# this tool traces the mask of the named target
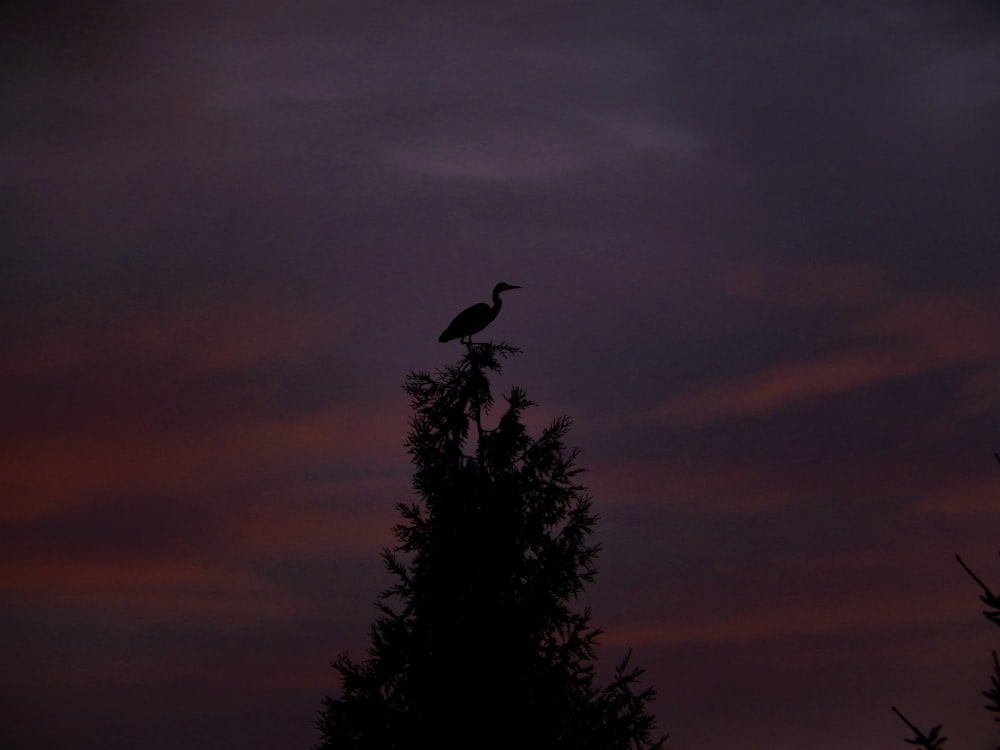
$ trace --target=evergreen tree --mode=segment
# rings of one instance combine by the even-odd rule
[[[913,737],[905,740],[906,743],[925,750],[941,750],[948,738],[941,733],[942,724],[936,725],[926,734],[893,705],[892,709],[913,733]],[[979,600],[988,607],[982,613],[988,621],[995,625],[1000,625],[1000,599],[962,559],[958,554],[956,556],[957,561],[965,571],[979,586],[982,591]],[[994,650],[992,653],[993,669],[990,679],[991,685],[990,689],[982,691],[982,695],[989,700],[983,707],[994,714],[994,721],[1000,722],[1000,658]],[[1000,453],[995,453],[994,457],[1000,462]],[[1000,743],[994,749],[1000,750]]]
[[[629,666],[629,651],[606,686],[595,684],[595,645],[601,630],[592,627],[590,610],[574,611],[570,606],[595,575],[594,561],[600,547],[589,540],[597,518],[586,490],[577,483],[576,451],[567,451],[564,442],[570,420],[559,418],[534,440],[522,422],[522,413],[532,405],[521,388],[512,387],[495,428],[483,426],[493,404],[490,378],[517,349],[505,344],[469,344],[459,363],[434,373],[410,373],[405,386],[414,411],[407,446],[415,465],[413,485],[420,502],[398,505],[401,521],[394,529],[397,545],[382,555],[394,582],[378,600],[379,615],[371,628],[367,659],[357,663],[344,653],[333,664],[341,679],[341,697],[324,699],[318,723],[322,749],[455,748],[497,747],[534,749],[613,750],[661,748],[665,738],[653,739],[654,718],[647,710],[655,691],[636,686],[644,670]]]

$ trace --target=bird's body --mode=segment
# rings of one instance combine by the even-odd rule
[[[502,304],[500,295],[503,291],[520,288],[520,287],[500,282],[495,286],[492,297],[493,301],[493,306],[486,303],[478,303],[467,308],[456,316],[439,338],[442,343],[458,338],[463,339],[470,339],[467,343],[471,343],[471,335],[480,332],[496,318],[501,308]]]

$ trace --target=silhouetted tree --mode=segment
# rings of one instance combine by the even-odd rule
[[[572,611],[571,604],[595,575],[594,561],[600,547],[589,540],[597,518],[586,490],[577,483],[576,453],[563,446],[570,420],[559,418],[534,439],[522,424],[522,412],[533,405],[520,388],[512,387],[496,426],[488,430],[483,423],[493,405],[490,376],[501,371],[501,361],[519,352],[508,344],[470,344],[460,362],[436,373],[410,373],[405,386],[414,411],[407,446],[416,468],[412,483],[420,502],[397,505],[402,521],[393,529],[397,545],[382,555],[394,583],[378,598],[379,615],[371,628],[367,658],[357,663],[344,653],[333,664],[341,679],[341,697],[324,699],[317,725],[323,749],[435,748],[440,749],[483,747],[616,750],[662,747],[665,738],[653,739],[654,719],[647,709],[655,691],[636,686],[644,670],[629,666],[629,651],[606,686],[595,685],[595,644],[601,630],[592,627],[590,610]]]
[[[936,725],[926,734],[906,718],[895,706],[891,708],[915,735],[905,740],[906,743],[928,750],[941,750],[948,738],[941,734],[942,725]],[[988,607],[982,613],[990,623],[1000,626],[1000,597],[991,590],[962,559],[958,554],[956,557],[957,561],[965,571],[981,588],[980,600]],[[996,651],[992,651],[993,669],[990,689],[982,691],[982,695],[988,699],[988,703],[983,707],[995,714],[994,720],[1000,723],[1000,660]],[[1000,453],[994,453],[995,458],[1000,462]],[[994,749],[1000,750],[1000,743]]]

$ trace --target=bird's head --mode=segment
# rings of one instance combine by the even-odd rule
[[[494,294],[498,294],[504,291],[521,288],[519,286],[507,284],[508,283],[501,282],[496,285],[494,290]]]

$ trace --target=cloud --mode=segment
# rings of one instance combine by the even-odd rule
[[[6,571],[0,580],[0,588],[6,597],[20,599],[55,599],[80,603],[91,611],[99,612],[110,606],[117,612],[126,607],[131,609],[136,617],[173,619],[243,617],[249,618],[304,617],[311,609],[307,602],[293,597],[262,577],[244,573],[237,573],[224,567],[181,561],[103,563],[84,560],[54,561],[37,559],[18,561],[17,566]]]
[[[788,308],[789,313],[818,305],[842,316],[833,335],[827,330],[827,350],[796,361],[765,362],[756,372],[720,379],[699,389],[665,399],[650,411],[655,418],[676,425],[696,424],[722,417],[766,414],[797,403],[866,388],[894,381],[960,367],[969,368],[973,379],[978,368],[993,367],[1000,357],[1000,348],[993,323],[1000,315],[996,302],[945,292],[905,293],[884,289],[869,269],[844,273],[842,269],[800,272],[771,291],[771,280],[754,267],[745,267],[725,277],[723,286],[757,305]]]
[[[151,308],[115,318],[73,321],[20,344],[0,366],[0,377],[8,391],[21,394],[5,406],[5,429],[13,447],[2,456],[6,518],[39,518],[68,505],[90,503],[104,495],[126,493],[153,486],[160,492],[215,488],[295,464],[300,466],[338,456],[338,460],[373,467],[386,449],[396,448],[405,429],[404,415],[389,404],[354,398],[357,379],[349,362],[326,372],[326,390],[320,394],[293,387],[304,367],[326,367],[353,325],[348,306],[327,309],[285,302],[260,293],[166,309]]]
[[[833,543],[824,539],[798,544],[796,549],[775,543],[781,535],[757,540],[761,551],[731,550],[725,540],[702,545],[691,559],[675,560],[671,568],[634,586],[630,600],[617,600],[607,631],[610,644],[627,645],[738,644],[821,636],[860,638],[879,632],[884,637],[904,637],[916,623],[921,629],[961,627],[974,616],[974,585],[968,582],[941,537],[938,522],[915,523],[903,513],[884,519],[896,529],[885,528],[871,536],[862,526],[843,519],[834,520]],[[788,520],[774,513],[760,523],[751,520],[738,528],[751,533],[770,524],[781,526]],[[970,549],[983,553],[983,539],[968,540]],[[708,528],[724,529],[717,518]],[[822,534],[822,520],[818,521],[816,534]],[[800,534],[809,536],[809,530],[801,527]],[[676,557],[676,549],[663,552]]]
[[[331,556],[374,556],[380,548],[393,545],[391,530],[397,519],[394,509],[396,503],[411,501],[408,479],[401,477],[391,479],[373,478],[319,482],[301,482],[283,487],[256,501],[252,512],[229,514],[224,532],[227,544],[260,558],[286,559],[327,558]]]
[[[885,289],[885,272],[869,261],[828,261],[822,262],[792,258],[779,263],[763,261],[739,261],[722,272],[721,287],[728,294],[740,300],[770,306],[850,308],[862,304],[871,304]]]
[[[806,635],[837,635],[846,633],[859,634],[868,631],[903,631],[913,620],[910,596],[887,597],[882,592],[869,597],[850,596],[841,598],[825,596],[770,606],[765,609],[732,609],[716,615],[699,618],[675,617],[660,621],[608,623],[605,641],[610,645],[640,646],[717,643],[745,643]],[[934,597],[934,612],[923,613],[921,622],[925,627],[965,620],[968,598],[963,592],[950,592]]]
[[[764,413],[805,399],[831,395],[875,384],[921,371],[917,364],[899,360],[895,355],[874,348],[839,354],[812,361],[771,366],[756,374],[716,384],[693,394],[672,399],[660,405],[654,412],[656,417],[675,425],[691,424],[720,417]]]
[[[700,512],[746,514],[768,513],[798,502],[809,493],[814,484],[804,471],[789,467],[785,471],[749,462],[736,455],[722,464],[704,458],[671,460],[662,454],[654,460],[624,459],[613,461],[592,460],[588,466],[588,477],[593,477],[591,487],[603,503],[667,505],[674,509],[696,509]]]
[[[43,517],[6,518],[0,525],[0,597],[22,609],[68,607],[81,617],[114,624],[127,609],[129,622],[137,626],[158,622],[181,622],[211,627],[285,620],[305,621],[322,605],[310,593],[314,585],[303,570],[323,566],[324,592],[335,591],[334,602],[348,601],[356,583],[343,581],[343,568],[361,559],[376,561],[379,548],[392,545],[393,504],[410,499],[407,480],[351,479],[309,480],[301,469],[283,481],[263,468],[228,485],[206,472],[188,487],[161,487],[159,496],[128,494],[109,496],[109,489],[79,508],[64,504]],[[365,594],[374,597],[378,586],[373,582]],[[146,479],[143,486],[155,486],[157,482]]]
[[[913,672],[921,653],[952,660],[944,638],[907,641],[905,655],[870,646],[942,621],[940,590],[930,573],[955,553],[993,560],[991,485],[997,402],[994,122],[995,26],[973,23],[971,6],[919,2],[847,13],[828,6],[707,7],[703,4],[416,4],[389,14],[377,4],[308,1],[290,7],[256,0],[185,7],[139,3],[27,9],[3,80],[10,104],[0,149],[7,165],[2,334],[1,581],[19,667],[6,681],[26,744],[106,746],[111,724],[130,746],[276,746],[289,720],[308,730],[316,699],[299,696],[289,710],[274,685],[317,687],[327,658],[346,647],[359,654],[395,501],[409,499],[399,373],[453,357],[433,340],[451,315],[504,279],[526,288],[497,325],[527,352],[505,372],[540,401],[576,416],[606,546],[595,596],[618,596],[611,615],[594,612],[614,642],[648,644],[652,683],[690,699],[692,683],[705,684],[703,706],[685,704],[681,721],[730,733],[701,747],[731,747],[733,725],[776,746],[809,746],[803,715],[839,724],[820,744],[866,746],[857,684]],[[712,713],[721,688],[741,719],[722,728]],[[909,598],[890,589],[910,570]],[[893,554],[895,579],[877,579]],[[977,619],[973,589],[961,609]],[[914,678],[903,698],[930,687]],[[822,673],[822,699],[807,688]],[[54,709],[74,720],[45,722]]]
[[[463,107],[460,117],[446,110],[437,114],[423,127],[409,130],[405,143],[393,148],[392,161],[402,167],[436,176],[496,180],[529,181],[550,179],[602,165],[623,165],[649,155],[680,161],[690,159],[700,148],[698,137],[675,126],[670,128],[639,113],[618,113],[611,115],[589,110],[592,105],[582,102],[575,104],[576,113],[570,117],[563,113],[485,107],[481,104]]]
[[[352,467],[352,471],[396,471],[402,458],[385,461],[385,456],[397,454],[403,427],[403,416],[379,404],[356,404],[319,411],[300,417],[249,417],[199,425],[186,424],[165,429],[157,424],[125,423],[79,424],[58,434],[26,438],[0,459],[0,467],[5,477],[5,502],[2,516],[9,520],[45,517],[66,508],[99,503],[102,496],[139,491],[153,486],[160,493],[199,491],[203,493],[221,492],[224,488],[310,466],[329,466],[333,455],[335,465]]]
[[[947,516],[965,515],[1000,514],[1000,495],[996,471],[988,471],[996,467],[989,466],[987,452],[983,451],[983,476],[953,478],[951,482],[915,488],[916,500],[913,508],[918,512]]]
[[[161,379],[189,379],[218,371],[247,369],[272,361],[297,357],[330,346],[343,339],[352,327],[351,307],[346,304],[324,308],[285,301],[264,286],[225,293],[222,299],[172,300],[170,306],[120,311],[110,320],[100,316],[70,320],[31,339],[9,354],[0,368],[0,376],[16,380],[41,379],[65,376],[84,377],[120,366],[133,376],[144,370]]]

